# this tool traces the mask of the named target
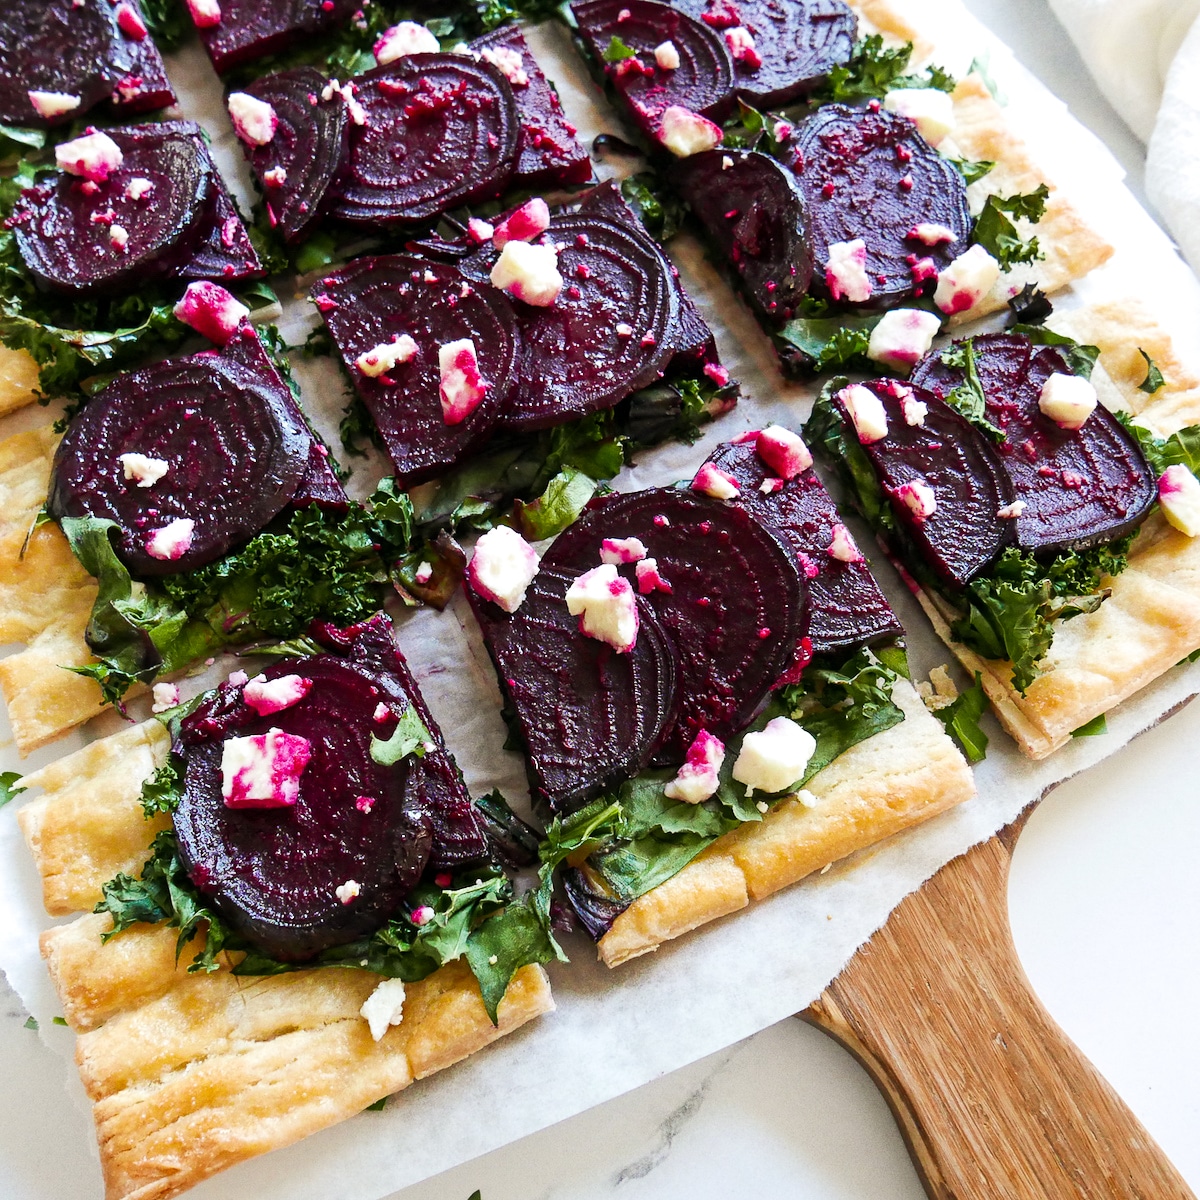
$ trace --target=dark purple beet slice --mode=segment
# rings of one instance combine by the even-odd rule
[[[791,172],[770,156],[754,151],[717,149],[690,156],[675,164],[674,175],[682,195],[723,258],[733,267],[749,300],[762,312],[772,318],[787,316],[810,286],[813,274],[813,246],[803,193]]]
[[[857,22],[853,11],[841,0],[673,0],[675,6],[717,31],[744,28],[753,39],[755,54],[734,61],[734,81],[739,95],[757,109],[781,106],[809,92],[834,66],[848,61],[855,41]]]
[[[70,0],[7,0],[0,8],[0,122],[27,127],[44,127],[68,124],[109,98],[127,111],[145,111],[172,103],[175,97],[166,79],[161,58],[149,37],[140,42],[120,29],[117,6],[102,0],[89,0],[77,6]],[[78,96],[80,105],[49,119],[38,113],[29,96],[30,91]]]
[[[830,294],[824,277],[831,244],[863,238],[867,252],[866,269],[873,288],[868,306],[883,306],[932,286],[939,271],[966,249],[971,229],[964,178],[955,166],[926,143],[910,119],[870,107],[862,109],[829,103],[800,125],[793,146],[796,170],[807,204],[811,230],[815,292]],[[954,231],[956,240],[929,247],[907,236],[920,223],[940,224]]]
[[[521,343],[514,314],[505,296],[487,284],[469,280],[455,266],[408,255],[362,258],[322,280],[312,294],[354,383],[372,415],[399,478],[407,485],[438,474],[487,437],[505,410],[516,378]],[[439,347],[464,338],[473,340],[481,373],[488,386],[482,401],[464,421],[452,425],[445,422],[440,395]],[[377,377],[369,377],[355,364],[359,356],[406,333],[418,344],[415,356]]]
[[[371,932],[396,913],[435,855],[435,812],[444,818],[455,805],[470,800],[397,650],[382,659],[375,648],[355,645],[348,656],[329,654],[277,662],[263,673],[270,679],[295,673],[313,684],[304,699],[281,711],[261,718],[244,702],[240,688],[226,684],[184,721],[177,745],[186,758],[186,791],[174,819],[183,862],[194,882],[232,926],[262,952],[283,961],[300,961]],[[223,804],[220,763],[226,737],[262,734],[272,728],[309,739],[312,754],[300,778],[300,795],[293,808],[231,809]],[[408,706],[417,707],[435,745],[423,758],[409,757],[390,767],[375,763],[370,752],[372,737],[387,738]],[[338,899],[337,889],[351,879],[359,885],[358,895],[347,904]],[[392,712],[382,722],[375,719],[381,703]],[[367,626],[378,638],[381,615]],[[475,848],[487,848],[481,834]]]
[[[567,120],[557,93],[531,53],[519,26],[511,24],[500,27],[470,43],[471,49],[482,54],[505,74],[513,90],[520,122],[519,157],[513,184],[521,188],[538,189],[584,183],[592,178],[592,167],[587,151],[578,141],[576,127]]]
[[[264,195],[268,219],[289,244],[302,240],[328,209],[349,158],[349,120],[344,99],[336,92],[323,99],[326,78],[313,67],[301,67],[264,77],[250,84],[245,91],[272,105],[279,122],[274,136],[265,146],[242,145]]]
[[[462,55],[434,53],[409,55],[356,78],[356,97],[365,115],[364,124],[352,126],[349,170],[332,215],[351,223],[369,226],[420,223],[456,206],[496,197],[507,187],[516,166],[520,125],[515,98],[507,79],[491,64]]]
[[[995,446],[1016,495],[1027,507],[1014,521],[1017,545],[1040,554],[1083,549],[1122,538],[1141,523],[1157,496],[1156,480],[1131,436],[1103,405],[1099,405],[1080,430],[1065,430],[1038,409],[1042,385],[1053,374],[1072,373],[1061,353],[1051,346],[1038,346],[1019,333],[996,333],[973,338],[977,370],[986,400],[988,420],[1005,432],[1005,441]],[[931,355],[918,364],[913,379],[940,397],[962,383],[962,371],[944,365],[939,355]]]
[[[983,433],[930,392],[887,381],[873,381],[864,385],[882,401],[887,417],[888,436],[862,446],[875,469],[900,524],[912,538],[926,562],[944,578],[958,586],[964,586],[1011,541],[1012,520],[999,518],[998,511],[1013,501],[1012,487],[993,447]],[[923,481],[934,493],[936,510],[924,520],[917,520],[909,506],[895,493],[912,481]],[[898,397],[908,392],[928,408],[922,424],[907,424]],[[835,396],[835,402],[854,437],[843,403]]]
[[[176,122],[107,131],[123,152],[123,164],[102,183],[92,185],[64,172],[53,172],[19,197],[12,216],[19,253],[34,277],[47,289],[86,294],[101,294],[128,290],[131,286],[177,275],[203,236],[215,180],[206,156],[196,154],[195,136]],[[134,200],[128,190],[133,179],[149,179],[153,189]],[[124,230],[123,242],[113,230]]]
[[[189,570],[211,562],[258,532],[292,500],[306,475],[312,439],[285,384],[276,372],[255,371],[235,359],[211,351],[166,361],[119,377],[92,400],[72,422],[56,453],[47,508],[55,518],[91,516],[112,519],[122,528],[116,551],[134,574],[155,576]],[[181,519],[194,522],[190,545],[175,558],[154,557],[146,549],[151,533]],[[131,452],[169,463],[169,471],[150,487],[128,480],[119,456]]]
[[[504,417],[508,426],[526,431],[544,428],[612,407],[632,393],[656,380],[673,357],[679,306],[675,283],[664,257],[651,240],[607,220],[580,214],[554,217],[547,235],[559,246],[558,267],[565,283],[555,303],[546,309],[521,305],[518,312],[524,349],[519,381]]]
[[[570,6],[585,44],[627,106],[632,118],[648,137],[658,140],[665,110],[676,105],[718,121],[733,104],[733,63],[722,37],[702,23],[658,0],[583,0]],[[674,44],[681,60],[677,69],[665,70],[657,66],[654,49],[668,40]],[[610,64],[603,58],[614,38],[636,52],[635,57]]]
[[[610,930],[614,921],[629,905],[628,901],[615,900],[606,895],[593,884],[584,868],[565,867],[561,877],[566,896],[584,929],[597,942]]]
[[[223,180],[213,164],[213,188],[206,232],[189,261],[178,271],[181,280],[211,279],[227,282],[263,277],[265,270],[242,219],[235,206]],[[207,146],[198,138],[198,143],[207,157]]]
[[[725,741],[749,724],[784,675],[808,657],[806,592],[794,551],[781,535],[744,509],[686,490],[658,488],[624,494],[614,493],[597,500],[554,543],[542,560],[542,570],[577,574],[598,565],[603,538],[639,537],[672,591],[653,590],[646,598],[674,643],[679,659],[679,716],[655,761],[678,764],[701,727]]]
[[[858,647],[903,634],[903,628],[880,589],[865,559],[855,562],[844,562],[829,554],[834,525],[842,520],[818,475],[810,468],[769,494],[760,490],[761,483],[779,478],[758,456],[753,439],[719,445],[707,460],[735,479],[742,491],[737,502],[750,510],[756,517],[786,535],[798,557],[807,583],[809,602],[809,633],[814,654]]]
[[[361,6],[361,0],[271,0],[270,4],[259,0],[220,0],[221,19],[216,26],[200,29],[200,37],[217,72],[223,73],[238,65],[282,51],[302,38],[338,28],[346,24]]]
[[[642,621],[632,652],[620,655],[605,644],[578,632],[578,618],[569,615],[564,596],[580,571],[542,566],[518,611],[510,615],[468,590],[469,597],[497,671],[501,688],[523,740],[533,799],[557,813],[568,813],[645,767],[674,721],[676,668],[674,652],[647,601],[638,602]]]

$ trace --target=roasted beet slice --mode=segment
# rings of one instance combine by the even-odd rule
[[[31,274],[47,289],[84,294],[104,294],[128,290],[132,285],[178,275],[205,235],[215,177],[206,156],[197,156],[194,135],[177,122],[107,132],[122,150],[123,162],[105,181],[92,185],[62,171],[48,174],[19,197],[12,216],[18,249]],[[149,181],[150,188],[134,183],[135,179]]]
[[[199,28],[200,37],[216,70],[221,74],[240,64],[253,61],[281,51],[303,38],[338,28],[348,23],[361,4],[361,0],[270,0],[220,0],[220,20],[214,25]]]
[[[987,419],[1005,433],[1005,440],[995,446],[1017,499],[1024,502],[1024,510],[1014,521],[1017,545],[1037,553],[1079,550],[1113,541],[1131,532],[1141,523],[1157,496],[1156,480],[1134,440],[1104,405],[1099,405],[1079,430],[1065,430],[1039,410],[1041,387],[1051,375],[1073,373],[1060,351],[1051,346],[1037,346],[1021,333],[996,333],[973,338],[976,368],[985,395]],[[947,366],[937,353],[924,359],[915,370],[913,380],[942,398],[963,382],[963,370]]]
[[[783,537],[740,506],[727,504],[696,492],[659,488],[625,494],[613,493],[598,500],[554,542],[542,561],[542,570],[576,574],[598,566],[604,538],[639,538],[671,591],[653,590],[646,597],[672,641],[679,657],[678,718],[655,760],[668,763],[680,763],[699,728],[726,741],[749,724],[783,676],[809,658],[807,596],[794,551]],[[633,565],[622,569],[633,578]]]
[[[811,233],[815,291],[823,295],[833,294],[826,276],[831,244],[864,240],[866,249],[865,269],[872,290],[865,304],[881,307],[928,288],[936,279],[936,274],[967,248],[971,225],[962,173],[923,139],[910,119],[873,107],[861,109],[838,104],[825,105],[799,127],[793,147],[795,169],[807,202]],[[920,224],[937,224],[952,230],[955,240],[930,246],[908,235]]]
[[[250,84],[245,91],[272,105],[279,123],[273,137],[265,146],[242,145],[265,198],[268,219],[289,244],[302,240],[330,207],[336,186],[347,166],[349,151],[349,119],[345,100],[338,90],[325,94],[327,79],[313,67],[302,67],[266,76]]]
[[[122,30],[119,7],[104,0],[7,0],[0,8],[0,122],[20,126],[53,127],[74,121],[101,102],[110,100],[130,111],[146,111],[175,101],[158,51],[147,36],[140,40]],[[77,98],[79,104],[58,111],[34,104],[30,92]],[[126,6],[137,12],[137,0],[126,0]]]
[[[349,223],[368,226],[421,223],[453,207],[496,197],[506,188],[516,167],[520,125],[513,92],[505,76],[488,62],[463,55],[434,53],[409,55],[360,76],[353,83],[364,120],[352,128],[349,169],[332,214]]]
[[[74,420],[56,451],[47,510],[56,518],[90,516],[111,519],[120,527],[117,552],[135,575],[155,576],[186,571],[210,562],[257,533],[292,500],[307,474],[312,438],[283,380],[274,370],[254,369],[232,357],[207,352],[169,360],[119,377],[92,400]],[[167,469],[145,484],[164,462]],[[139,462],[139,457],[152,461],[152,469]]]
[[[873,466],[901,526],[911,537],[930,566],[953,585],[964,586],[1012,540],[1012,521],[998,516],[1013,500],[1012,486],[988,437],[929,391],[886,380],[861,385],[882,401],[888,424],[886,437],[861,445]],[[842,390],[834,400],[854,437],[854,427],[843,399],[849,389]],[[934,508],[927,516],[918,511],[931,493]],[[926,411],[919,421],[913,403],[926,405]],[[909,425],[902,402],[906,401],[915,423]]]
[[[510,615],[468,589],[468,594],[499,677],[501,689],[523,740],[533,799],[556,813],[569,813],[643,768],[657,749],[675,717],[676,679],[675,653],[647,601],[639,601],[640,629],[633,651],[623,655],[579,631],[577,618],[568,613],[564,596],[579,572],[543,566],[516,612]]]
[[[841,524],[841,517],[816,472],[810,467],[792,480],[783,480],[762,461],[752,439],[721,444],[706,460],[733,478],[741,489],[737,502],[750,510],[757,518],[784,534],[797,554],[807,584],[809,600],[809,634],[814,654],[858,647],[903,634],[903,628],[880,589],[864,557],[850,562],[833,556],[834,527]],[[762,491],[762,484],[776,490]]]
[[[521,343],[513,310],[504,295],[486,283],[468,280],[457,267],[410,255],[362,258],[322,280],[313,295],[354,383],[372,415],[399,478],[407,485],[439,473],[487,437],[507,405],[516,378]],[[463,339],[472,340],[486,387],[483,398],[465,420],[448,424],[441,396],[440,347]],[[359,358],[406,335],[417,344],[412,357],[374,376],[363,370]]]
[[[673,0],[675,6],[722,34],[738,50],[734,57],[734,81],[738,94],[754,107],[761,109],[783,105],[809,92],[833,67],[849,61],[858,25],[854,13],[842,0]]]
[[[520,378],[504,417],[507,426],[534,431],[612,407],[659,377],[674,354],[679,305],[675,283],[665,258],[650,239],[607,220],[580,214],[554,217],[547,235],[562,247],[557,266],[566,283],[552,307],[519,306],[523,355]]]
[[[772,318],[787,316],[811,285],[813,270],[813,250],[804,197],[794,175],[771,156],[752,150],[713,150],[687,157],[674,166],[674,177],[682,195],[719,252],[736,273],[748,298],[761,312]]]
[[[387,659],[356,644],[347,656],[327,654],[278,662],[263,672],[269,681],[293,674],[312,684],[298,703],[261,717],[243,699],[241,687],[226,684],[184,721],[177,745],[186,758],[186,791],[174,819],[184,864],[197,886],[231,925],[259,950],[282,961],[298,961],[370,933],[398,911],[427,866],[438,866],[437,855],[453,848],[437,844],[439,824],[455,824],[454,808],[471,805],[458,771],[446,750],[398,651],[393,646]],[[310,753],[294,807],[228,808],[223,801],[221,761],[226,738],[262,735],[272,728],[309,740]],[[408,707],[415,707],[432,735],[425,757],[410,756],[389,767],[376,762],[371,755],[372,738],[387,739]],[[487,850],[481,831],[474,839],[473,851]],[[378,641],[381,615],[367,626]]]
[[[196,279],[215,279],[227,283],[262,277],[266,273],[244,223],[233,202],[224,181],[213,166],[213,188],[206,232],[189,261],[179,270],[179,278],[186,281]]]
[[[718,121],[733,104],[733,63],[722,37],[703,23],[658,0],[584,0],[571,6],[580,34],[589,50],[627,106],[632,119],[647,136],[658,141],[666,108],[678,106]],[[679,66],[667,70],[657,64],[655,48],[670,41],[678,52]],[[605,56],[615,41],[635,52],[633,56],[611,63]]]
[[[538,189],[584,183],[593,177],[588,151],[577,141],[577,128],[567,120],[557,93],[532,54],[519,26],[511,23],[494,30],[470,43],[471,50],[481,54],[504,74],[513,90],[520,122],[519,157],[513,184],[521,188]]]

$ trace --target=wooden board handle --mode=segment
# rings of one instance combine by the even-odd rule
[[[868,1070],[888,1101],[930,1197],[943,1200],[1196,1200],[1192,1191],[1124,1103],[1045,1011],[1033,992],[1016,955],[1009,924],[1006,893],[1011,850],[1023,821],[947,865],[900,906],[803,1017],[846,1046]]]

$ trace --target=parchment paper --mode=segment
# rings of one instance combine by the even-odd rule
[[[1175,669],[1108,718],[1108,735],[1074,742],[1042,765],[1025,761],[989,717],[990,756],[977,770],[979,797],[947,815],[611,973],[597,963],[586,937],[567,939],[572,964],[550,968],[558,1010],[451,1070],[415,1085],[386,1107],[221,1175],[193,1191],[197,1200],[373,1200],[594,1105],[735,1042],[805,1007],[904,897],[950,859],[989,836],[1053,785],[1099,761],[1200,690],[1200,665]],[[960,75],[977,55],[990,54],[990,69],[1009,98],[1009,114],[1054,176],[1120,250],[1112,263],[1056,302],[1063,307],[1135,292],[1154,305],[1185,353],[1194,354],[1200,323],[1200,288],[1164,235],[1121,184],[1121,171],[1107,151],[954,0],[928,0],[914,6],[939,42],[938,62]],[[501,751],[504,735],[493,673],[461,596],[444,615],[422,610],[401,619],[401,643],[474,793],[499,785],[512,798],[526,795],[517,756]],[[689,287],[716,331],[725,362],[744,385],[745,400],[693,447],[669,446],[645,456],[618,481],[622,489],[665,483],[691,473],[713,443],[772,419],[796,425],[807,415],[812,390],[780,382],[767,341],[696,247],[679,240],[671,246]],[[70,1056],[74,1037],[50,1021],[59,1008],[35,945],[46,924],[34,869],[16,828],[16,802],[0,812],[0,963],[54,1050]],[[244,173],[208,64],[195,46],[168,64],[187,115],[202,120],[212,134],[219,165],[248,199]],[[614,126],[558,28],[544,27],[530,39],[584,137]],[[933,638],[915,604],[884,563],[875,566],[908,631],[913,665],[921,675],[950,656]],[[306,406],[332,440],[342,399],[340,381],[331,363],[295,357]],[[0,748],[0,769],[28,769],[115,727],[110,717],[20,764],[9,737]],[[282,327],[295,342],[315,323],[304,305],[289,298]],[[375,462],[357,468],[353,491],[363,495],[382,471]],[[2,435],[42,418],[27,411],[0,427]],[[185,681],[184,695],[199,691],[205,679]],[[72,1074],[73,1098],[83,1105],[82,1089]]]

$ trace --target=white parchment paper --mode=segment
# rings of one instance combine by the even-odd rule
[[[807,1006],[901,900],[947,861],[993,833],[1053,785],[1103,759],[1200,690],[1200,664],[1174,670],[1109,717],[1107,735],[1073,742],[1044,764],[1028,763],[988,717],[993,748],[976,773],[980,795],[961,808],[612,973],[598,964],[584,937],[568,939],[572,963],[551,967],[557,1011],[450,1070],[415,1085],[386,1108],[229,1171],[194,1190],[195,1200],[372,1200],[583,1110],[739,1040]],[[954,0],[920,0],[912,6],[939,44],[938,62],[961,74],[977,55],[990,54],[990,69],[1009,98],[1009,115],[1054,176],[1119,251],[1113,262],[1058,300],[1060,308],[1134,293],[1151,302],[1186,354],[1196,354],[1200,325],[1200,287],[1163,234],[1122,185],[1120,170],[1107,151]],[[420,610],[401,619],[401,643],[474,793],[499,785],[511,796],[524,796],[523,774],[517,756],[501,751],[504,735],[493,672],[461,596],[444,614]],[[781,382],[767,340],[700,252],[681,240],[671,246],[689,287],[718,336],[725,363],[743,383],[745,400],[693,447],[668,446],[645,456],[618,481],[623,489],[668,482],[691,473],[715,442],[773,419],[796,426],[807,414],[812,390]],[[0,812],[0,963],[54,1050],[70,1056],[74,1037],[50,1021],[59,1008],[35,944],[46,925],[35,871],[16,828],[16,802]],[[186,115],[200,119],[213,135],[218,164],[248,199],[242,163],[220,106],[219,87],[195,46],[168,64]],[[544,27],[531,37],[540,61],[558,84],[568,113],[586,138],[613,124],[558,28]],[[306,408],[333,440],[343,395],[333,364],[296,357]],[[949,658],[886,563],[874,563],[909,632],[913,665],[920,674]],[[110,716],[20,764],[8,735],[0,747],[0,769],[29,769],[115,727]],[[315,323],[306,305],[289,296],[282,328],[294,342]],[[381,470],[356,462],[355,494],[367,492]],[[27,411],[0,426],[3,435],[43,418]],[[83,1105],[82,1090],[72,1076],[73,1099]],[[201,688],[203,680],[185,682],[185,695]]]

